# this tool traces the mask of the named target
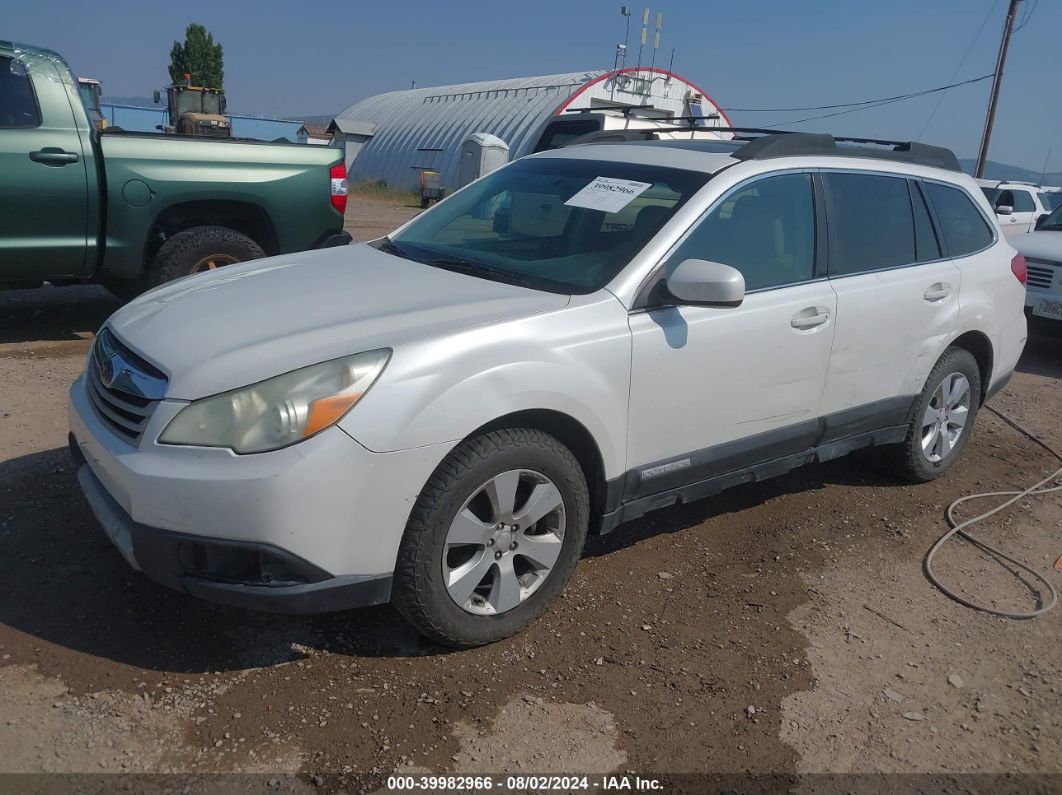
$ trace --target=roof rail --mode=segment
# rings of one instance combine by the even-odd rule
[[[766,135],[751,141],[735,152],[733,157],[746,160],[805,155],[856,157],[898,161],[934,167],[956,172],[962,171],[959,161],[950,149],[913,142],[906,142],[877,139],[834,136],[828,134],[787,132]],[[838,143],[853,144],[858,146],[838,146]]]

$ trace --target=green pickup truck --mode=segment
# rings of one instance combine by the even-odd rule
[[[342,229],[347,187],[342,152],[333,148],[295,144],[95,130],[80,98],[77,81],[65,61],[52,51],[0,41],[0,287],[99,282],[123,296],[184,275],[258,257],[350,243],[351,237]]]

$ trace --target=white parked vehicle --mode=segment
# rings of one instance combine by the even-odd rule
[[[1033,232],[1014,238],[1011,242],[1026,258],[1028,274],[1026,303],[1028,316],[1039,322],[1052,321],[1051,326],[1057,328],[1062,319],[1062,204],[1049,215],[1038,222]]]
[[[1028,233],[1032,230],[1039,219],[1051,212],[1052,208],[1048,195],[1039,187],[1033,183],[978,180],[982,190],[990,202],[1006,236],[1011,237]]]
[[[244,263],[160,286],[117,311],[100,331],[83,374],[70,389],[71,440],[83,489],[105,530],[131,564],[166,585],[223,603],[304,613],[390,601],[423,632],[440,642],[463,647],[497,640],[527,627],[560,594],[576,565],[588,532],[604,532],[650,511],[876,444],[910,480],[931,480],[949,469],[967,444],[979,406],[1007,382],[1026,341],[1024,262],[1001,234],[986,200],[949,151],[909,143],[892,148],[839,146],[831,136],[790,134],[743,142],[697,141],[572,146],[520,159],[465,187],[384,239],[365,244]]]

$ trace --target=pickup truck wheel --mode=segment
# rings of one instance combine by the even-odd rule
[[[496,641],[520,632],[538,618],[564,589],[581,555],[589,521],[589,495],[583,472],[573,454],[553,437],[533,429],[509,429],[490,432],[461,443],[436,469],[416,501],[400,546],[392,593],[392,603],[418,630],[435,641],[452,647],[471,647]]]
[[[217,226],[202,226],[185,230],[175,235],[165,242],[159,250],[151,267],[149,278],[152,285],[162,284],[174,279],[265,256],[264,250],[252,239],[246,235],[229,228]]]

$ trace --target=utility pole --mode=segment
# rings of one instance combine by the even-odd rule
[[[977,163],[975,176],[979,178],[983,177],[994,121],[1004,68],[1010,40],[1013,30],[1017,8],[1021,0],[1010,0],[1002,39],[998,55],[996,69],[994,74],[988,110]]]

